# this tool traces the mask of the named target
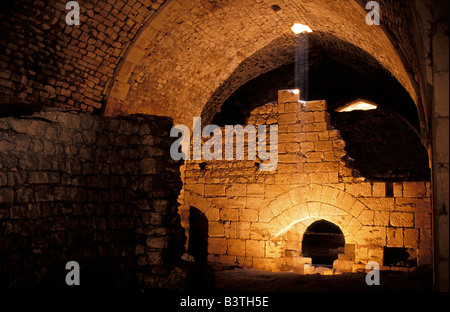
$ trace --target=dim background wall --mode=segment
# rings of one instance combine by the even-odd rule
[[[19,289],[37,286],[41,289],[63,289],[65,285],[65,263],[76,260],[81,266],[81,286],[101,291],[115,289],[135,289],[139,287],[159,287],[181,257],[184,239],[176,212],[176,198],[181,185],[178,170],[179,164],[171,161],[168,152],[171,144],[169,134],[172,122],[168,117],[134,116],[123,118],[103,118],[62,109],[53,109],[29,117],[0,119],[0,288]]]

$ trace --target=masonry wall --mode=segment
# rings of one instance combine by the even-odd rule
[[[182,222],[189,236],[189,209],[193,207],[202,211],[208,220],[208,261],[276,271],[297,266],[303,268],[301,244],[303,235],[309,225],[318,220],[326,220],[339,226],[345,236],[346,244],[345,256],[340,257],[341,263],[350,264],[349,271],[358,269],[358,265],[373,260],[383,264],[385,247],[407,248],[418,265],[432,265],[431,200],[430,181],[404,182],[395,183],[371,182],[354,174],[348,167],[344,141],[340,138],[340,133],[331,127],[325,101],[307,102],[298,102],[298,96],[288,91],[280,91],[278,102],[255,109],[248,120],[249,125],[266,125],[277,124],[279,128],[279,164],[276,171],[262,173],[256,161],[188,161],[184,169],[184,189],[180,197]]]
[[[65,277],[69,270],[64,270],[67,262],[76,261],[80,264],[81,287],[101,292],[113,289],[137,289],[141,287],[165,287],[172,269],[179,263],[183,251],[184,237],[176,210],[176,200],[181,184],[178,164],[170,160],[168,153],[171,144],[169,133],[173,123],[169,118],[146,116],[133,116],[121,118],[103,118],[61,109],[55,109],[35,114],[31,117],[0,119],[0,289],[11,289],[37,288],[42,289],[66,289]]]

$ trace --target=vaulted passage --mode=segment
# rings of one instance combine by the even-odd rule
[[[339,227],[325,220],[321,220],[314,223],[308,228],[304,235],[302,245],[302,250],[303,256],[312,258],[312,263],[316,265],[332,265],[335,260],[338,259],[338,255],[344,253],[345,242],[345,238]]]

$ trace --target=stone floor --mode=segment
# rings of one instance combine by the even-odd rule
[[[301,275],[289,272],[279,272],[277,273],[251,270],[239,268],[220,268],[216,267],[216,290],[219,291],[270,293],[297,292],[372,292],[376,291],[393,292],[429,292],[433,290],[432,285],[432,272],[424,269],[420,269],[410,273],[402,272],[382,271],[380,279],[381,286],[367,286],[365,279],[367,274],[361,273],[356,273],[327,276],[317,274],[313,275]]]

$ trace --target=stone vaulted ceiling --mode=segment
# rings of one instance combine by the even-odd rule
[[[381,28],[366,25],[365,19],[366,11],[354,1],[328,1],[324,0],[306,1],[252,1],[198,1],[172,0],[160,9],[159,13],[146,24],[123,60],[108,98],[106,113],[111,115],[120,114],[141,113],[172,116],[178,123],[191,124],[193,116],[203,116],[210,120],[219,109],[220,102],[206,108],[210,110],[203,112],[205,106],[214,94],[242,63],[247,63],[247,67],[240,74],[236,82],[221,94],[224,100],[241,85],[258,76],[285,64],[293,62],[293,54],[288,51],[294,40],[294,36],[290,28],[295,21],[312,27],[317,40],[323,40],[323,45],[344,55],[351,52],[347,47],[353,45],[364,51],[397,79],[415,100],[417,96],[412,84],[397,52]],[[274,10],[274,3],[282,10]],[[266,52],[261,58],[261,50]],[[274,44],[279,40],[281,45]],[[268,46],[273,48],[267,51]]]

